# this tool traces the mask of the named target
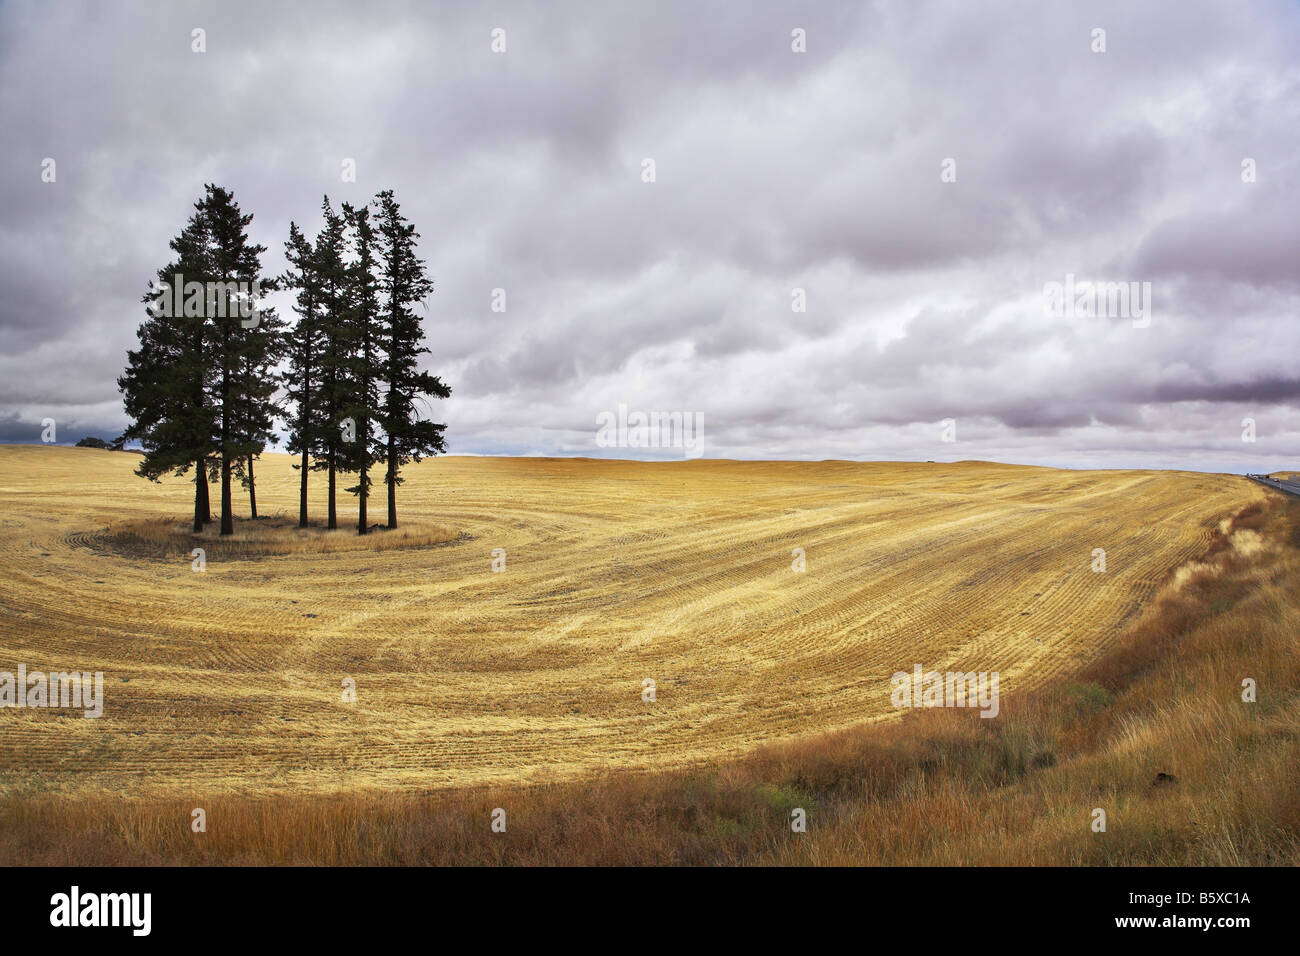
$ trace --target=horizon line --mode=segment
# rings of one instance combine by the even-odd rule
[[[976,464],[1082,472],[1117,471],[1180,472],[1243,477],[1252,474],[1271,474],[1277,471],[1300,470],[1300,466],[1284,465],[1262,471],[1226,471],[1183,466],[1146,466],[1100,465],[1095,466],[1055,465],[987,458],[965,458],[952,460],[897,458],[748,458],[699,456],[676,458],[630,458],[595,456],[587,454],[502,454],[471,452],[458,452],[423,457],[422,461],[440,458],[470,458],[599,462],[641,464],[741,463],[764,464],[865,464],[953,465]],[[76,442],[43,442],[0,440],[0,446],[39,447],[77,449]],[[261,452],[258,456],[276,455],[298,458],[298,454],[276,449]],[[86,447],[86,451],[116,451],[142,453],[142,448],[105,449]]]

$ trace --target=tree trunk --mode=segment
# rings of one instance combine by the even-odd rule
[[[364,535],[368,533],[367,501],[368,496],[367,481],[367,468],[363,452],[360,470],[359,491],[359,502],[358,535]]]
[[[249,494],[250,498],[250,515],[251,519],[256,520],[258,516],[256,504],[254,473],[253,456],[249,455],[247,461]]]
[[[202,531],[205,523],[211,520],[207,478],[207,472],[206,459],[200,459],[196,464],[196,470],[194,478],[195,488],[194,522],[193,531],[197,533]]]
[[[230,373],[228,368],[223,370],[222,393],[221,462],[221,525],[220,534],[224,536],[233,534],[233,506],[231,494],[231,461],[229,456],[230,440],[230,419],[231,415],[230,400]]]
[[[395,530],[398,526],[396,504],[396,445],[390,437],[388,444],[388,470],[386,478],[388,497],[388,518],[387,527]]]
[[[195,532],[202,531],[204,525],[212,522],[208,476],[207,456],[205,455],[198,460],[195,478]],[[196,408],[201,410],[204,406],[204,389],[201,377],[194,390],[193,400]],[[201,355],[203,342],[202,323],[197,326],[192,345],[195,355]]]
[[[233,511],[231,491],[231,463],[229,457],[223,453],[221,471],[221,493],[222,497],[221,510],[221,524],[220,535],[233,535]]]
[[[214,521],[211,508],[207,458],[206,457],[201,461],[202,472],[198,494],[201,500],[202,521],[204,525],[212,523]]]
[[[301,454],[300,503],[300,509],[299,528],[306,528],[308,524],[308,452],[305,446]]]
[[[332,445],[329,451],[328,484],[328,516],[327,527],[331,530],[337,529],[336,498],[336,471],[335,452]]]

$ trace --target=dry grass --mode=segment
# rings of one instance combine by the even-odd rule
[[[438,459],[410,469],[399,502],[420,543],[454,528],[457,539],[435,547],[385,547],[392,534],[356,537],[351,499],[342,499],[339,532],[241,529],[231,543],[205,531],[206,572],[194,574],[184,524],[193,492],[185,481],[151,485],[132,475],[133,456],[82,449],[0,447],[0,665],[105,672],[105,717],[91,722],[40,710],[0,711],[8,747],[0,751],[0,793],[332,793],[340,787],[386,791],[552,783],[621,769],[664,770],[707,766],[771,743],[898,717],[889,696],[891,674],[914,666],[1000,672],[1003,693],[1020,693],[1088,664],[1109,647],[1173,566],[1207,550],[1219,518],[1268,493],[1258,485],[1226,476],[1118,471],[1089,473],[977,463],[923,464],[732,462],[646,463],[547,459]],[[298,481],[288,456],[268,456],[259,468],[259,502],[268,514],[295,514]],[[1091,571],[1093,548],[1107,549],[1107,573]],[[491,572],[493,548],[507,551],[507,572]],[[343,679],[356,680],[357,703],[342,702]],[[806,551],[807,573],[792,571],[794,548]],[[656,681],[656,703],[641,701],[645,679]],[[312,502],[314,520],[323,514],[319,479]],[[271,543],[286,553],[240,555]]]
[[[1115,647],[1087,671],[1006,702],[1003,716],[990,721],[953,711],[917,711],[897,725],[857,728],[766,749],[705,771],[652,775],[617,772],[580,785],[485,789],[435,794],[355,794],[342,785],[337,795],[125,800],[115,797],[29,797],[7,801],[0,860],[43,863],[590,864],[947,864],[1294,865],[1300,862],[1300,807],[1293,776],[1300,759],[1300,607],[1300,553],[1285,543],[1285,532],[1300,525],[1300,504],[1286,515],[1275,505],[1265,517],[1265,547],[1245,556],[1231,549],[1215,549],[1201,575],[1158,599]],[[809,832],[793,834],[786,821],[796,806],[809,812]],[[192,834],[187,824],[196,804],[208,811],[208,833]],[[1240,678],[1254,676],[1261,692],[1253,705],[1240,700]],[[494,807],[507,809],[507,833],[493,835],[487,825]],[[1108,811],[1108,832],[1095,834],[1089,826],[1096,806]]]
[[[817,699],[785,701],[814,715],[801,737],[732,758],[721,747],[710,761],[668,759],[659,774],[638,772],[635,758],[585,772],[579,780],[530,786],[526,773],[503,785],[470,772],[462,788],[448,791],[434,776],[424,785],[376,789],[365,765],[350,768],[346,749],[306,793],[232,791],[191,767],[210,746],[205,740],[187,761],[173,759],[173,786],[133,797],[94,781],[122,779],[116,731],[46,713],[0,715],[44,721],[59,755],[86,760],[44,780],[87,782],[58,795],[24,783],[22,767],[46,767],[47,755],[21,749],[7,756],[6,797],[0,805],[0,861],[44,863],[217,862],[300,863],[662,863],[1259,864],[1300,862],[1300,803],[1292,779],[1300,758],[1300,630],[1297,508],[1238,484],[1238,517],[1225,525],[1194,510],[1185,494],[1175,515],[1198,529],[1191,573],[1152,568],[1146,580],[1159,595],[1134,609],[1132,580],[1105,621],[1128,620],[1099,638],[1086,591],[1076,591],[1077,620],[1065,616],[1077,654],[1036,657],[1051,664],[1044,679],[1015,686],[994,721],[956,711],[912,711],[902,720],[816,733]],[[1130,472],[1117,493],[1106,476],[1066,475],[1078,497],[1111,511],[1129,498],[1160,512],[1178,487]],[[1007,602],[1034,563],[1010,548],[1014,532],[981,582],[983,603]],[[555,742],[571,753],[562,725],[521,698],[503,698],[543,757]],[[918,480],[915,489],[951,535],[954,515],[969,507],[951,487],[935,493]],[[896,649],[897,666],[946,666],[919,646]],[[588,750],[635,755],[642,740],[605,740],[593,732]],[[1142,539],[1167,559],[1180,539],[1172,527]],[[639,726],[666,750],[690,735],[667,736],[673,723]],[[1024,531],[1012,498],[994,499],[1002,524]],[[283,761],[286,751],[252,734],[233,741],[251,751],[268,749]],[[492,834],[487,825],[494,806],[508,810],[508,833]],[[173,693],[168,705],[175,721],[192,719],[190,703]],[[200,805],[208,812],[208,833],[190,832],[190,810]],[[1108,811],[1108,833],[1093,833],[1088,826],[1095,807]],[[808,833],[790,832],[789,811],[808,810]],[[819,676],[828,698],[849,675],[842,671]],[[1240,702],[1242,678],[1258,681],[1258,703]],[[1049,508],[1061,529],[1079,514],[1061,503]],[[1034,511],[1034,485],[1007,482]],[[810,576],[834,551],[809,548]],[[1050,567],[1041,538],[1020,545]],[[1060,474],[1026,468],[1027,478],[1062,481]],[[721,707],[713,727],[724,736],[731,716]],[[494,743],[505,746],[521,729],[502,727]],[[762,543],[783,561],[786,541]],[[805,593],[799,607],[814,615],[820,606]],[[458,527],[475,505],[446,516]],[[870,689],[859,687],[858,704],[875,702]],[[387,780],[418,778],[418,759],[407,772]],[[1205,475],[1207,496],[1226,492]],[[735,545],[723,521],[713,533]],[[597,479],[590,498],[610,493]]]

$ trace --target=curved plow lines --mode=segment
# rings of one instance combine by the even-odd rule
[[[35,710],[1,712],[0,788],[125,788],[156,791],[439,787],[571,777],[610,767],[655,768],[713,761],[763,742],[898,716],[889,703],[890,675],[913,668],[1001,671],[1004,695],[1067,672],[1097,656],[1176,565],[1203,550],[1216,520],[1265,491],[1224,476],[1108,472],[1082,473],[996,465],[714,462],[667,464],[538,459],[439,459],[410,468],[399,499],[403,520],[452,528],[461,538],[433,547],[327,550],[222,560],[214,544],[205,573],[193,573],[185,547],[166,560],[124,556],[107,547],[104,529],[129,520],[183,528],[192,490],[184,481],[151,486],[132,476],[133,456],[80,450],[0,447],[0,668],[103,669],[106,715],[96,722]],[[296,483],[287,458],[268,456],[259,468],[259,503],[267,514],[296,514]],[[337,535],[350,535],[353,501],[342,496]],[[1107,550],[1107,572],[1091,571],[1093,548]],[[492,572],[492,549],[506,549],[507,571]],[[343,701],[343,680],[355,681],[356,703]],[[791,568],[795,548],[804,549],[806,572]],[[646,679],[655,681],[656,701],[641,699]]]

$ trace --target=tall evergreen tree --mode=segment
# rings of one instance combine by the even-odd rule
[[[310,469],[310,456],[320,443],[321,423],[319,390],[321,382],[320,362],[323,349],[320,312],[321,291],[314,248],[294,222],[290,222],[290,239],[284,244],[289,267],[282,280],[284,287],[297,290],[294,310],[299,318],[286,335],[285,348],[287,367],[282,379],[288,400],[294,407],[288,422],[287,449],[300,455],[300,462],[294,465],[300,472],[299,527],[308,527],[308,480]]]
[[[207,317],[212,330],[209,366],[212,376],[209,399],[217,411],[219,423],[217,453],[220,465],[221,495],[221,535],[233,534],[232,475],[242,467],[241,461],[263,450],[265,439],[260,421],[272,414],[273,404],[257,376],[269,373],[275,341],[274,334],[263,335],[244,324],[248,317],[238,303],[240,294],[259,288],[274,288],[274,281],[261,275],[261,255],[267,248],[250,242],[246,231],[254,216],[242,213],[231,191],[210,184],[199,208],[208,225],[210,282],[221,284],[207,299]]]
[[[278,383],[276,367],[284,356],[284,336],[286,324],[272,308],[261,308],[260,302],[256,304],[256,325],[240,321],[246,341],[242,352],[232,417],[236,420],[236,431],[240,441],[246,446],[245,455],[236,461],[236,474],[249,493],[250,519],[258,519],[254,462],[274,436],[274,420],[283,411],[277,399]],[[260,291],[272,291],[275,285],[264,285]]]
[[[128,365],[118,382],[131,423],[116,442],[139,441],[145,451],[136,473],[155,482],[169,472],[181,476],[194,469],[194,532],[212,520],[208,489],[210,456],[216,430],[215,412],[208,401],[207,333],[204,298],[186,297],[184,284],[208,280],[209,223],[201,201],[181,233],[169,243],[177,258],[157,273],[153,290],[145,295],[149,316],[136,332],[141,347],[128,352]]]
[[[318,236],[313,259],[319,286],[321,340],[319,402],[322,426],[317,433],[312,469],[327,471],[327,528],[337,529],[336,495],[338,470],[346,470],[347,458],[343,434],[344,420],[352,403],[352,329],[349,319],[349,278],[346,260],[346,241],[344,216],[334,211],[326,195],[322,205],[324,227]]]
[[[355,440],[347,446],[348,470],[359,474],[358,484],[346,490],[358,496],[358,535],[368,534],[368,502],[371,485],[370,471],[386,458],[386,446],[376,427],[385,417],[380,395],[380,384],[383,379],[380,346],[381,333],[376,262],[375,236],[368,206],[355,208],[344,202],[341,210],[350,229],[354,256],[347,269],[349,339],[353,348],[348,379],[352,386],[347,414],[355,424]]]
[[[400,473],[403,464],[445,451],[444,424],[419,418],[417,405],[428,397],[447,398],[452,392],[439,378],[419,369],[419,356],[428,353],[420,320],[413,308],[434,290],[415,245],[419,235],[402,214],[391,189],[379,193],[373,203],[377,213],[376,237],[379,256],[380,287],[384,297],[382,342],[386,391],[382,423],[386,438],[385,457],[387,466],[385,476],[388,495],[388,528],[397,529],[396,487],[403,482]]]

